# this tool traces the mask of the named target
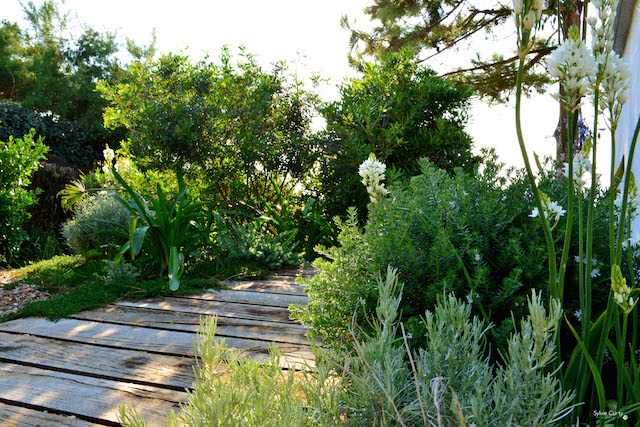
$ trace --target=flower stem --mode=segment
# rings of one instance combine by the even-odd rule
[[[538,210],[546,242],[548,257],[549,279],[549,292],[553,298],[558,298],[557,283],[555,248],[549,224],[543,213],[544,211],[541,198],[536,184],[524,142],[521,124],[521,108],[522,86],[524,70],[524,56],[519,59],[516,88],[516,128],[519,145],[527,173],[528,180],[532,190],[536,206]]]

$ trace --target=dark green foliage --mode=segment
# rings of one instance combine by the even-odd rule
[[[409,320],[408,328],[416,337],[425,335],[419,319],[410,319],[434,307],[438,295],[445,291],[473,301],[477,314],[496,324],[490,335],[499,349],[511,332],[511,314],[517,319],[526,312],[526,298],[533,289],[547,290],[548,271],[545,242],[538,219],[529,218],[534,203],[528,184],[522,171],[508,171],[509,180],[498,176],[500,168],[490,158],[482,172],[467,174],[457,169],[453,177],[426,160],[421,161],[422,174],[414,177],[408,183],[392,186],[390,196],[379,203],[369,205],[369,217],[364,233],[358,231],[352,220],[342,231],[338,240],[342,247],[329,250],[326,255],[334,262],[317,261],[320,271],[307,289],[311,302],[307,308],[297,308],[296,316],[323,335],[326,344],[343,341],[347,333],[346,320],[355,313],[359,316],[371,316],[375,272],[385,270],[388,265],[397,269],[405,289],[402,307],[404,320]],[[606,236],[606,222],[596,219],[594,258],[599,259],[600,276],[594,280],[594,307],[604,308],[609,290],[606,262],[608,254],[607,239],[598,236]],[[577,246],[570,255],[564,305],[570,313],[578,309],[576,264],[573,260]],[[540,188],[553,200],[566,205],[562,199],[564,180],[557,180],[551,172],[541,176]],[[606,217],[607,204],[605,195],[599,195],[596,216]],[[556,237],[564,234],[563,220],[553,232]]]
[[[258,222],[245,225],[231,225],[218,233],[214,251],[219,264],[223,266],[247,265],[271,271],[291,267],[300,266],[303,262],[302,256],[298,253],[294,252],[291,246],[277,237],[268,234]]]
[[[102,84],[98,87],[111,103],[104,117],[109,125],[124,125],[130,132],[130,140],[126,143],[131,153],[143,168],[165,169],[169,165],[175,168],[183,168],[188,178],[201,181],[208,194],[216,197],[219,204],[231,206],[241,200],[246,187],[262,192],[268,188],[268,179],[273,178],[287,188],[291,188],[305,176],[315,159],[314,142],[309,136],[310,109],[311,95],[302,90],[301,85],[286,75],[284,64],[278,64],[272,71],[264,72],[251,56],[243,53],[237,64],[232,64],[229,52],[225,47],[217,64],[206,60],[193,65],[185,56],[167,55],[150,64],[134,64],[129,73],[136,78],[125,85]]]
[[[26,133],[23,139],[15,139],[10,134],[4,142],[0,142],[0,263],[15,262],[20,260],[20,248],[27,235],[23,227],[25,222],[30,218],[28,208],[35,203],[36,197],[33,191],[29,191],[25,188],[30,184],[30,177],[48,149],[43,143],[41,138],[34,140],[35,133],[31,131]]]
[[[38,112],[11,101],[0,101],[0,120],[2,120],[2,127],[0,127],[0,140],[7,140],[9,135],[23,135],[34,129],[36,134],[43,137],[45,142],[50,148],[53,153],[71,162],[81,165],[88,165],[99,156],[90,139],[83,128],[77,123],[68,121],[54,114]]]
[[[329,202],[329,215],[344,215],[348,206],[356,206],[360,212],[365,212],[367,197],[357,172],[360,164],[372,153],[389,168],[394,168],[410,177],[420,172],[417,160],[422,157],[428,157],[436,166],[450,171],[459,166],[470,172],[476,160],[470,151],[472,142],[471,137],[463,130],[471,91],[467,87],[454,85],[436,76],[431,70],[415,64],[410,49],[401,52],[383,56],[379,62],[365,64],[362,78],[353,79],[340,87],[341,99],[324,107],[323,113],[327,121],[327,127],[322,164],[322,191]]]

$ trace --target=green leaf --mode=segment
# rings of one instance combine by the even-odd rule
[[[564,318],[577,341],[582,351],[591,371],[594,382],[596,386],[600,408],[605,408],[605,395],[603,382],[599,372],[595,365],[595,363],[590,355],[583,342],[569,321],[565,313]]]
[[[151,226],[145,226],[141,227],[137,227],[134,232],[132,238],[131,242],[132,252],[134,255],[138,255],[141,251],[146,234],[150,227]]]

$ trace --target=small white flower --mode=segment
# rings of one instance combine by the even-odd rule
[[[579,309],[574,312],[574,316],[580,321],[581,321],[581,316],[582,314],[581,309]]]
[[[530,215],[528,216],[533,218],[538,217],[539,213],[539,211],[537,207],[534,207]]]
[[[591,272],[591,276],[592,278],[596,278],[596,277],[600,276],[600,270],[596,268],[593,268]]]
[[[555,221],[558,221],[560,217],[564,216],[566,212],[566,210],[562,209],[562,206],[558,205],[557,202],[550,202],[547,208],[550,214],[555,214]]]

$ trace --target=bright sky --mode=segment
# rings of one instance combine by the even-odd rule
[[[187,52],[193,59],[200,59],[207,51],[215,58],[224,44],[234,48],[242,43],[266,67],[273,61],[302,59],[296,69],[302,76],[317,72],[330,79],[330,84],[321,90],[321,97],[326,100],[337,99],[336,86],[347,76],[356,74],[349,68],[347,60],[349,33],[340,27],[340,17],[345,14],[361,28],[371,25],[362,10],[372,0],[325,0],[320,2],[304,0],[208,0],[182,0],[178,2],[163,0],[66,0],[64,6],[77,14],[77,21],[85,23],[100,31],[116,31],[121,39],[128,37],[139,43],[149,42],[154,27],[157,33],[157,46],[160,52],[174,52],[188,48]],[[514,165],[523,165],[516,138],[514,104],[512,99],[509,104],[491,108],[477,101],[473,103],[468,128],[475,142],[475,152],[482,147],[496,147],[502,161]],[[524,101],[523,114],[526,119],[523,124],[527,145],[540,156],[555,154],[555,141],[552,136],[557,121],[558,105],[549,95]],[[2,19],[20,23],[23,16],[20,0],[2,0]],[[473,55],[478,45],[469,50],[469,55]],[[454,57],[442,59],[454,61]]]

